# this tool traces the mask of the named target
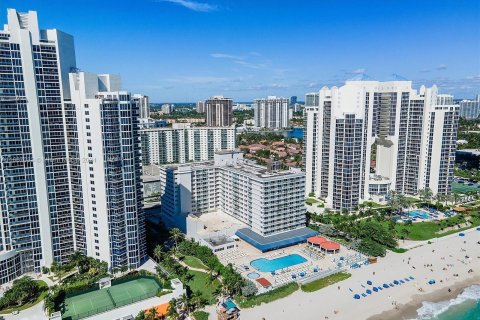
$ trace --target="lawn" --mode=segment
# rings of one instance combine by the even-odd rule
[[[193,311],[193,316],[194,316],[196,320],[208,320],[209,316],[209,313],[204,311],[195,311],[194,313]]]
[[[301,290],[305,292],[313,292],[321,289],[341,281],[348,279],[352,275],[349,273],[343,272],[339,272],[324,278],[319,279],[303,285],[301,286]]]
[[[5,309],[0,310],[0,314],[5,314],[10,313],[14,311],[21,311],[29,308],[37,304],[43,300],[46,295],[48,291],[48,287],[47,283],[42,280],[35,280],[35,282],[37,282],[39,286],[40,294],[35,301],[30,302],[18,307],[12,307]]]
[[[402,235],[402,230],[404,229],[408,230],[408,234],[406,238],[412,240],[429,240],[429,239],[441,237],[474,227],[480,225],[480,219],[476,218],[472,216],[470,221],[473,223],[467,227],[447,231],[443,232],[441,230],[440,222],[423,222],[413,223],[409,225],[399,224],[395,224],[395,229],[398,235]],[[459,217],[453,217],[446,220],[453,222],[455,224]]]
[[[210,276],[206,273],[197,271],[190,270],[187,272],[193,276],[193,277],[187,284],[190,288],[192,292],[199,291],[201,292],[203,297],[208,300],[211,304],[215,303],[216,299],[215,291],[219,288],[220,284],[219,280],[215,280],[213,284],[207,285],[206,279]]]
[[[313,204],[318,202],[319,201],[313,198],[306,198],[306,200],[305,200],[308,205],[313,205]]]
[[[262,294],[257,295],[252,297],[246,298],[243,300],[237,301],[239,306],[242,308],[251,308],[255,306],[260,305],[263,303],[268,303],[288,296],[299,289],[299,285],[294,282],[277,288]]]
[[[205,266],[202,262],[202,261],[195,257],[191,256],[184,256],[182,260],[182,261],[190,267],[193,268],[201,269],[205,269],[208,270],[208,267]]]

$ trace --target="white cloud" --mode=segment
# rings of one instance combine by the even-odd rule
[[[199,12],[206,12],[215,11],[219,8],[215,5],[210,5],[212,4],[198,2],[187,0],[157,0],[157,2],[168,2],[180,5],[191,10]]]
[[[443,64],[441,64],[435,68],[438,70],[443,70],[447,69],[447,65]]]
[[[209,55],[214,58],[226,59],[241,60],[242,60],[245,58],[241,56],[237,56],[223,53],[213,53]]]
[[[351,73],[354,74],[361,74],[366,72],[366,69],[364,68],[359,68],[357,69],[352,71]]]

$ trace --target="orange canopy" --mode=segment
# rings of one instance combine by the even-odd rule
[[[340,244],[337,243],[332,241],[324,241],[326,242],[322,242],[320,245],[322,249],[331,251],[332,250],[339,250],[340,248]]]
[[[159,317],[165,316],[167,314],[168,306],[169,308],[169,303],[163,303],[165,304],[158,305],[154,307],[156,310],[156,316]],[[146,315],[150,315],[150,309],[145,309]]]
[[[325,238],[320,236],[315,236],[307,238],[307,242],[310,243],[314,244],[319,245],[324,242],[329,241]]]

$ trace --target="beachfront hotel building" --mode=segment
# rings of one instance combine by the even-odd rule
[[[205,101],[204,106],[204,111],[207,115],[206,121],[206,125],[210,127],[227,127],[233,125],[233,103],[232,99],[221,96],[213,96]]]
[[[159,165],[174,163],[198,162],[200,161],[213,160],[215,152],[222,150],[231,150],[235,148],[236,131],[234,125],[229,127],[193,127],[189,124],[178,123],[168,128],[153,128],[141,130],[142,152],[142,161],[144,165],[154,164]]]
[[[326,200],[328,206],[334,209],[352,209],[364,200],[373,199],[385,199],[391,189],[401,194],[416,195],[420,189],[429,188],[436,194],[450,194],[454,167],[459,109],[449,97],[438,95],[436,86],[429,88],[423,86],[417,91],[413,89],[411,81],[394,81],[388,82],[353,80],[340,87],[323,88],[318,92],[306,94],[305,123],[306,123],[305,146],[306,193],[312,193]]]
[[[71,177],[75,178],[74,190],[78,190],[73,199],[77,209],[74,213],[76,247],[88,255],[107,262],[113,269],[124,265],[138,267],[146,255],[143,203],[140,136],[138,123],[139,113],[138,105],[129,92],[121,90],[121,81],[119,76],[104,74],[100,75],[84,72],[70,73],[71,103],[65,107],[71,116],[67,130],[72,136],[71,150],[81,159]]]
[[[289,126],[289,119],[291,118],[291,114],[289,108],[289,99],[273,96],[268,96],[267,98],[259,99],[254,100],[254,121],[256,127],[265,128],[277,129],[286,128]]]
[[[83,159],[91,158],[89,150],[81,150],[78,145],[78,139],[83,138],[76,127],[78,119],[72,101],[68,74],[76,69],[76,62],[73,37],[56,29],[39,30],[36,12],[21,13],[8,8],[8,22],[0,33],[0,207],[1,216],[0,227],[0,283],[4,283],[25,272],[40,271],[42,266],[49,266],[55,261],[62,263],[76,250],[99,257],[87,250],[86,241],[78,240],[78,235],[88,229],[83,213],[82,202],[78,200],[82,195],[83,184],[79,165]],[[91,137],[99,146],[105,142],[101,131],[91,131]],[[112,243],[102,244],[108,247],[128,244],[111,237]],[[131,160],[137,166],[141,165],[139,156]],[[96,182],[95,188],[101,189],[100,181]],[[97,214],[103,216],[108,213],[99,210]],[[104,162],[104,158],[97,158],[97,163]],[[133,151],[121,150],[122,154]],[[84,233],[83,238],[91,236]]]
[[[188,226],[186,221],[190,215],[200,215],[210,212],[219,211],[241,222],[247,227],[237,231],[237,235],[258,248],[264,251],[288,244],[297,243],[316,233],[306,227],[306,212],[304,198],[305,174],[297,169],[291,169],[287,171],[269,171],[264,167],[256,165],[244,160],[242,152],[234,151],[222,151],[215,154],[214,160],[201,163],[178,165],[168,165],[160,167],[161,210],[163,219],[169,225],[179,226],[185,233],[189,234]]]

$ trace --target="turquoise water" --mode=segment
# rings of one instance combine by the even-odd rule
[[[291,138],[296,138],[300,140],[303,140],[304,130],[303,128],[293,128],[292,130],[288,132],[288,137]]]
[[[480,320],[480,285],[472,285],[472,286],[465,288],[463,292],[456,297],[450,300],[438,302],[424,302],[421,308],[417,310],[417,320]]]
[[[252,273],[248,273],[247,276],[250,279],[258,279],[260,276],[261,275],[255,272],[250,272]]]
[[[424,219],[428,219],[431,217],[428,214],[421,210],[411,210],[413,211],[408,211],[407,214],[411,217],[415,217]]]
[[[270,260],[271,259],[262,258],[251,261],[250,265],[257,270],[263,272],[271,272],[289,267],[306,262],[307,260],[303,257],[297,254],[292,254],[287,256],[286,256]]]

